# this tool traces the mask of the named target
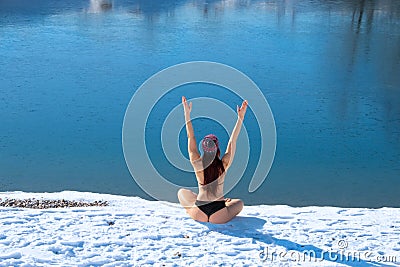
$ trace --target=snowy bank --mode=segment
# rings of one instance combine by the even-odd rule
[[[371,209],[324,207],[255,206],[245,206],[240,216],[225,225],[217,225],[192,221],[178,204],[144,200],[137,197],[128,197],[81,192],[39,193],[7,192],[0,194],[0,198],[31,199],[62,199],[80,201],[107,201],[109,206],[99,207],[59,208],[38,210],[32,209],[0,207],[0,266],[46,266],[51,265],[74,266],[141,266],[145,265],[168,266],[299,266],[400,266],[400,209],[392,208]]]

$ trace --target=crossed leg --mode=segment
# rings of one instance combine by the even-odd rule
[[[178,192],[178,198],[180,203],[185,209],[188,214],[192,219],[203,222],[207,222],[209,220],[208,219],[207,215],[202,212],[199,208],[195,206],[195,202],[197,198],[197,194],[196,194],[190,190],[182,188]]]
[[[213,223],[220,224],[226,223],[233,219],[234,217],[240,213],[243,208],[244,204],[242,200],[238,199],[229,199],[225,201],[226,209],[223,209],[211,215],[209,221]]]
[[[181,188],[178,192],[178,198],[181,205],[185,208],[187,213],[195,220],[206,222],[208,219],[207,215],[203,213],[200,209],[194,206],[197,196],[198,195],[190,190]],[[244,204],[242,200],[238,199],[226,199],[225,206],[226,204],[226,209],[222,209],[211,215],[209,219],[210,222],[220,224],[225,223],[233,219],[236,215],[240,213],[243,208]]]
[[[182,188],[178,191],[178,198],[180,203],[186,210],[194,205],[195,202],[197,197],[197,194],[196,194],[190,190]]]

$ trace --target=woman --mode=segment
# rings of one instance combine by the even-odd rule
[[[211,134],[204,137],[201,143],[204,152],[202,158],[199,154],[193,128],[190,117],[190,113],[192,108],[192,103],[188,104],[186,98],[182,96],[188,141],[188,148],[190,161],[194,169],[199,189],[198,195],[187,189],[180,189],[178,192],[178,198],[181,204],[189,215],[195,220],[203,222],[209,222],[219,224],[226,223],[236,216],[243,208],[243,202],[239,199],[224,199],[223,190],[224,179],[226,172],[229,168],[234,157],[236,146],[236,142],[241,128],[248,104],[246,100],[243,102],[241,108],[237,107],[238,116],[237,121],[232,133],[225,153],[220,160],[220,154],[219,143],[216,136]]]

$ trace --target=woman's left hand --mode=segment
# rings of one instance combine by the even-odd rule
[[[186,97],[184,96],[182,96],[182,102],[184,109],[184,114],[186,115],[190,115],[190,113],[192,109],[192,102],[188,103]]]

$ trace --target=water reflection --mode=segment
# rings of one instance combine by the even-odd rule
[[[397,147],[399,142],[393,142],[396,138],[399,139],[400,124],[396,118],[400,118],[400,97],[399,99],[400,71],[400,45],[399,30],[391,27],[399,23],[399,8],[395,2],[387,1],[380,2],[360,0],[351,2],[343,12],[342,15],[352,17],[348,22],[349,26],[342,29],[343,34],[340,42],[333,40],[332,44],[328,47],[329,51],[326,52],[327,60],[332,60],[330,51],[338,50],[334,48],[339,46],[345,62],[340,63],[345,69],[345,85],[337,91],[338,104],[336,110],[341,116],[342,121],[349,120],[362,105],[369,105],[377,109],[373,111],[365,111],[359,116],[369,116],[374,120],[391,121],[390,125],[383,126],[387,138]],[[362,81],[358,84],[354,84],[356,76],[368,75],[375,80],[376,88],[372,89],[368,84],[363,84]],[[371,103],[366,103],[366,97],[360,94],[374,94],[373,99],[369,99]],[[381,108],[376,108],[378,102],[384,111],[379,111]],[[359,94],[359,98],[354,96]],[[397,16],[397,20],[393,18]]]
[[[102,12],[111,11],[113,6],[113,2],[110,0],[90,0],[90,4],[89,6],[88,13],[100,13]]]
[[[0,0],[0,53],[2,60],[0,68],[0,154],[0,190],[21,190],[17,185],[34,186],[28,179],[44,180],[35,190],[51,190],[47,178],[59,177],[68,181],[71,189],[79,190],[83,179],[87,190],[135,195],[139,189],[126,186],[132,183],[120,150],[120,128],[126,105],[134,90],[151,75],[165,67],[190,60],[209,60],[222,62],[239,68],[256,81],[267,97],[275,114],[278,133],[278,150],[272,173],[262,190],[253,195],[246,193],[247,184],[243,183],[244,192],[236,192],[252,203],[351,205],[357,202],[359,206],[400,205],[398,199],[400,148],[400,1],[375,1],[321,1],[175,0],[120,0],[63,0]],[[367,188],[378,188],[365,197]],[[227,95],[215,93],[224,100]],[[250,133],[253,125],[248,125]]]
[[[311,2],[292,0],[259,1],[241,0],[171,0],[167,1],[151,0],[118,1],[106,0],[93,0],[77,1],[69,0],[63,1],[41,0],[2,0],[0,3],[0,14],[23,14],[27,15],[31,14],[50,15],[55,13],[70,12],[74,10],[78,12],[86,9],[85,5],[89,5],[89,12],[97,13],[112,10],[120,12],[126,12],[148,16],[172,13],[181,8],[190,8],[195,7],[200,9],[205,16],[211,12],[222,15],[224,10],[243,10],[251,8],[265,11],[268,13],[274,12],[279,25],[285,18],[290,18],[292,24],[295,24],[297,14],[312,12],[324,12],[323,16],[335,16],[339,13],[352,13],[352,24],[358,33],[362,27],[362,23],[365,21],[367,31],[371,30],[375,12],[381,17],[383,16],[391,22],[398,21],[400,10],[399,3],[393,0],[373,1],[360,0],[358,1],[345,1],[341,0],[331,1],[311,1]]]

